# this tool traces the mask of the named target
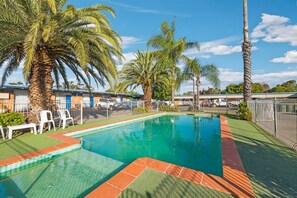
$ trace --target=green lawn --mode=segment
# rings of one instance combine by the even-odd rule
[[[250,180],[251,180],[254,191],[257,197],[297,197],[297,152],[290,149],[260,128],[252,123],[244,121],[236,120],[229,116],[228,122],[237,146],[241,158]]]
[[[60,143],[60,141],[47,137],[44,135],[38,135],[40,134],[35,135],[28,132],[16,137],[15,138],[14,136],[12,140],[7,140],[7,138],[4,142],[1,138],[0,143],[0,151],[1,155],[0,156],[0,160],[3,159],[26,153],[47,147],[56,145]]]
[[[223,197],[231,197],[224,193],[214,190],[189,182],[183,180],[172,176],[149,169],[146,169],[143,173],[124,190],[119,197],[124,198],[138,197],[140,198],[145,197],[149,198],[154,197],[158,198],[169,197]]]
[[[95,127],[99,125],[108,124],[133,118],[137,118],[146,115],[152,115],[156,113],[147,113],[145,114],[141,114],[125,116],[117,117],[84,124],[82,125],[77,125],[68,127],[64,130],[61,128],[56,131],[50,130],[52,131],[44,131],[44,133],[35,135],[30,133],[30,132],[22,134],[23,133],[19,133],[19,135],[14,135],[13,139],[9,140],[7,139],[4,141],[0,138],[0,160],[22,154],[52,146],[59,144],[61,142],[52,138],[46,137],[50,134],[65,132],[76,129],[80,130],[83,128]]]

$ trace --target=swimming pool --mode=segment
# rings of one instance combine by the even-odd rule
[[[140,157],[149,157],[176,164],[220,176],[222,176],[222,159],[220,129],[220,123],[219,118],[215,117],[204,118],[195,116],[181,115],[166,115],[133,122],[87,132],[88,135],[82,136],[82,149],[72,153],[63,155],[54,160],[50,160],[33,167],[24,167],[18,172],[12,174],[0,182],[0,197],[83,197],[101,184],[131,162]]]
[[[222,154],[221,149],[220,120],[216,117],[202,117],[186,115],[166,115],[164,116],[109,129],[101,130],[87,136],[82,136],[83,143],[82,146],[85,149],[99,154],[122,162],[128,164],[140,157],[148,157],[190,168],[220,176],[222,176]]]

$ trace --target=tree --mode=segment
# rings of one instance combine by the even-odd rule
[[[228,84],[230,85],[226,86],[226,88],[223,93],[234,94],[243,93],[243,85],[244,87],[243,83],[236,84],[232,83],[233,84]]]
[[[166,85],[162,86],[153,86],[153,99],[164,101],[170,101],[171,99],[171,90],[169,85]]]
[[[244,66],[244,101],[251,99],[252,92],[251,71],[251,48],[252,46],[250,40],[249,42],[248,33],[248,13],[247,0],[243,0],[243,21],[244,27],[243,29],[244,37],[242,45],[242,49]]]
[[[157,53],[158,51],[160,56],[160,61],[164,63],[162,64],[170,67],[171,73],[171,98],[173,104],[174,102],[174,95],[176,87],[175,82],[177,75],[176,71],[177,65],[177,64],[181,59],[183,52],[188,49],[193,48],[197,48],[197,50],[199,50],[199,46],[198,42],[187,42],[185,37],[176,39],[175,36],[175,19],[171,22],[171,26],[170,27],[167,21],[166,21],[161,24],[161,33],[152,37],[148,42],[148,46],[151,46],[157,49]]]
[[[23,85],[23,83],[19,81],[18,82],[14,82],[8,83],[11,85]]]
[[[252,93],[264,93],[264,90],[261,84],[259,83],[252,83]]]
[[[267,83],[263,82],[261,83],[260,83],[265,93],[270,92],[270,87]]]
[[[200,92],[200,94],[218,94],[222,91],[219,89],[208,87],[208,89],[202,89]]]
[[[296,81],[294,80],[290,80],[284,83],[280,84],[279,84],[272,88],[271,91],[272,92],[296,92],[297,90]]]
[[[198,109],[200,109],[199,101],[200,99],[200,93],[201,79],[202,77],[206,79],[209,82],[216,88],[219,88],[220,84],[219,73],[219,71],[217,67],[211,64],[210,65],[200,66],[197,59],[190,59],[186,57],[184,57],[184,58],[186,65],[184,69],[184,73],[188,75],[190,75],[189,74],[193,76],[193,78],[196,78],[196,83],[197,95],[196,100],[197,100],[196,104],[198,104]]]
[[[19,67],[21,61],[24,60],[23,74],[29,85],[29,96],[30,102],[33,112],[42,109],[50,109],[53,84],[55,80],[58,88],[61,76],[67,87],[69,87],[66,71],[66,67],[74,73],[79,83],[82,81],[85,85],[89,85],[91,78],[98,84],[103,85],[106,79],[109,83],[117,74],[115,63],[112,57],[114,55],[121,59],[121,50],[119,42],[120,36],[110,28],[108,19],[102,12],[106,12],[114,16],[114,12],[112,8],[104,5],[99,5],[77,9],[71,5],[66,5],[66,0],[38,0],[14,1],[0,0],[0,67],[5,67],[2,79],[2,84],[4,84],[8,76]]]
[[[136,58],[125,64],[122,69],[120,73],[121,88],[125,89],[128,87],[132,88],[132,90],[139,86],[141,86],[144,94],[145,106],[148,111],[152,110],[152,106],[151,102],[152,96],[152,90],[154,86],[159,86],[161,87],[169,84],[170,73],[169,69],[160,64],[156,60],[156,53],[150,52],[149,51],[143,52],[138,51],[136,54]]]

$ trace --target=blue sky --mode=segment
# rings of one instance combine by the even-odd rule
[[[146,42],[154,35],[160,32],[159,28],[161,23],[166,20],[171,22],[174,16],[176,16],[176,37],[186,37],[188,41],[198,41],[201,46],[200,52],[190,50],[185,53],[191,57],[198,57],[202,65],[207,64],[214,64],[220,69],[221,73],[220,77],[222,82],[221,87],[223,90],[229,83],[238,83],[242,81],[243,69],[241,50],[242,34],[242,0],[148,0],[86,0],[82,1],[74,0],[69,0],[68,3],[80,7],[84,7],[96,4],[105,4],[113,7],[116,12],[116,18],[109,17],[112,26],[121,36],[123,40],[122,46],[124,55],[128,61],[135,57],[133,54],[136,50],[146,49]],[[288,80],[293,79],[297,80],[297,4],[296,0],[248,0],[249,12],[249,22],[250,38],[253,44],[252,59],[252,78],[254,82],[267,82],[271,87]],[[191,90],[191,83],[187,82],[183,84],[180,92]],[[202,78],[202,87],[206,88],[210,86],[206,80]],[[108,86],[104,88],[99,87],[99,90],[106,90]],[[8,80],[13,82],[15,77]],[[117,66],[121,67],[121,63]]]

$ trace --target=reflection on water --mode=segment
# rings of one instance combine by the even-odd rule
[[[221,145],[219,118],[214,117],[208,118],[202,118],[194,116],[164,116],[124,126],[106,130],[87,136],[83,137],[83,147],[88,150],[120,161],[125,163],[129,163],[140,157],[149,157],[210,173],[218,175],[222,175],[222,168]]]

